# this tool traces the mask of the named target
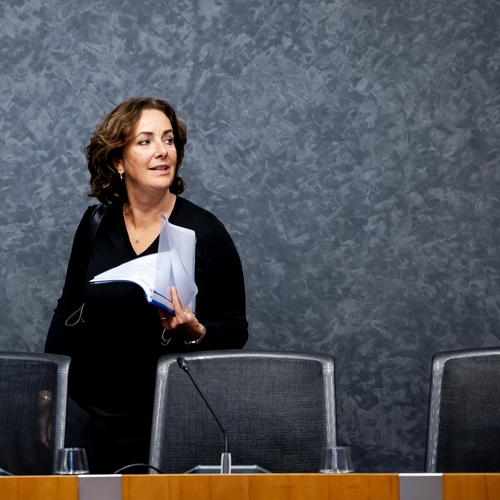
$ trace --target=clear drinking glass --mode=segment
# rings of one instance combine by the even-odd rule
[[[323,449],[321,457],[320,470],[321,473],[345,473],[354,472],[353,464],[349,447],[342,447],[336,446],[334,447],[327,447]]]
[[[56,460],[56,467],[55,474],[68,475],[88,474],[89,472],[85,449],[81,448],[63,448],[58,450]]]

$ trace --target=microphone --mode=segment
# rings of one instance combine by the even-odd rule
[[[11,473],[2,468],[0,468],[0,476],[12,476],[15,475]]]
[[[177,357],[177,362],[180,368],[187,374],[212,415],[219,426],[224,436],[224,451],[221,456],[221,474],[231,474],[231,455],[229,451],[229,445],[228,436],[226,431],[215,414],[211,407],[196,383],[192,377],[189,371],[189,367],[187,361],[181,356]]]

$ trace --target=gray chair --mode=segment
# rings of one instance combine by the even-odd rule
[[[334,358],[329,355],[283,352],[227,350],[187,354],[183,355],[189,365],[189,371],[227,432],[233,466],[256,465],[270,472],[318,472],[322,446],[336,443]],[[199,465],[219,465],[224,447],[223,434],[187,375],[177,364],[177,354],[161,357],[158,364],[150,457],[150,464],[165,473],[183,473]]]
[[[54,474],[56,451],[64,445],[64,439],[68,375],[70,358],[66,356],[37,353],[26,353],[0,352],[0,468],[14,475],[35,475]]]
[[[433,356],[426,458],[426,472],[500,472],[500,348],[483,348],[438,353]]]

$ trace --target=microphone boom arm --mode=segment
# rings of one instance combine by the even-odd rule
[[[207,400],[201,391],[189,372],[189,367],[187,361],[182,356],[177,357],[177,362],[179,366],[182,370],[186,372],[197,391],[210,411],[215,420],[219,426],[224,436],[224,452],[221,457],[221,474],[231,474],[231,456],[229,452],[229,445],[228,436],[226,431],[215,414]]]

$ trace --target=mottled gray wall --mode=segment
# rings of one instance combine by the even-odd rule
[[[65,0],[4,0],[0,2],[0,228],[0,349],[42,351],[46,332],[62,283],[74,230],[87,204],[87,172],[82,151],[97,120],[126,97],[144,95],[169,99],[189,125],[189,139],[183,171],[188,184],[186,197],[216,213],[227,226],[240,251],[246,275],[251,336],[248,348],[331,352],[337,359],[339,440],[352,446],[358,471],[423,471],[431,354],[439,350],[500,345],[498,142],[500,109],[498,3],[484,0],[341,0],[324,2],[301,0],[163,0],[92,0],[79,4]]]

